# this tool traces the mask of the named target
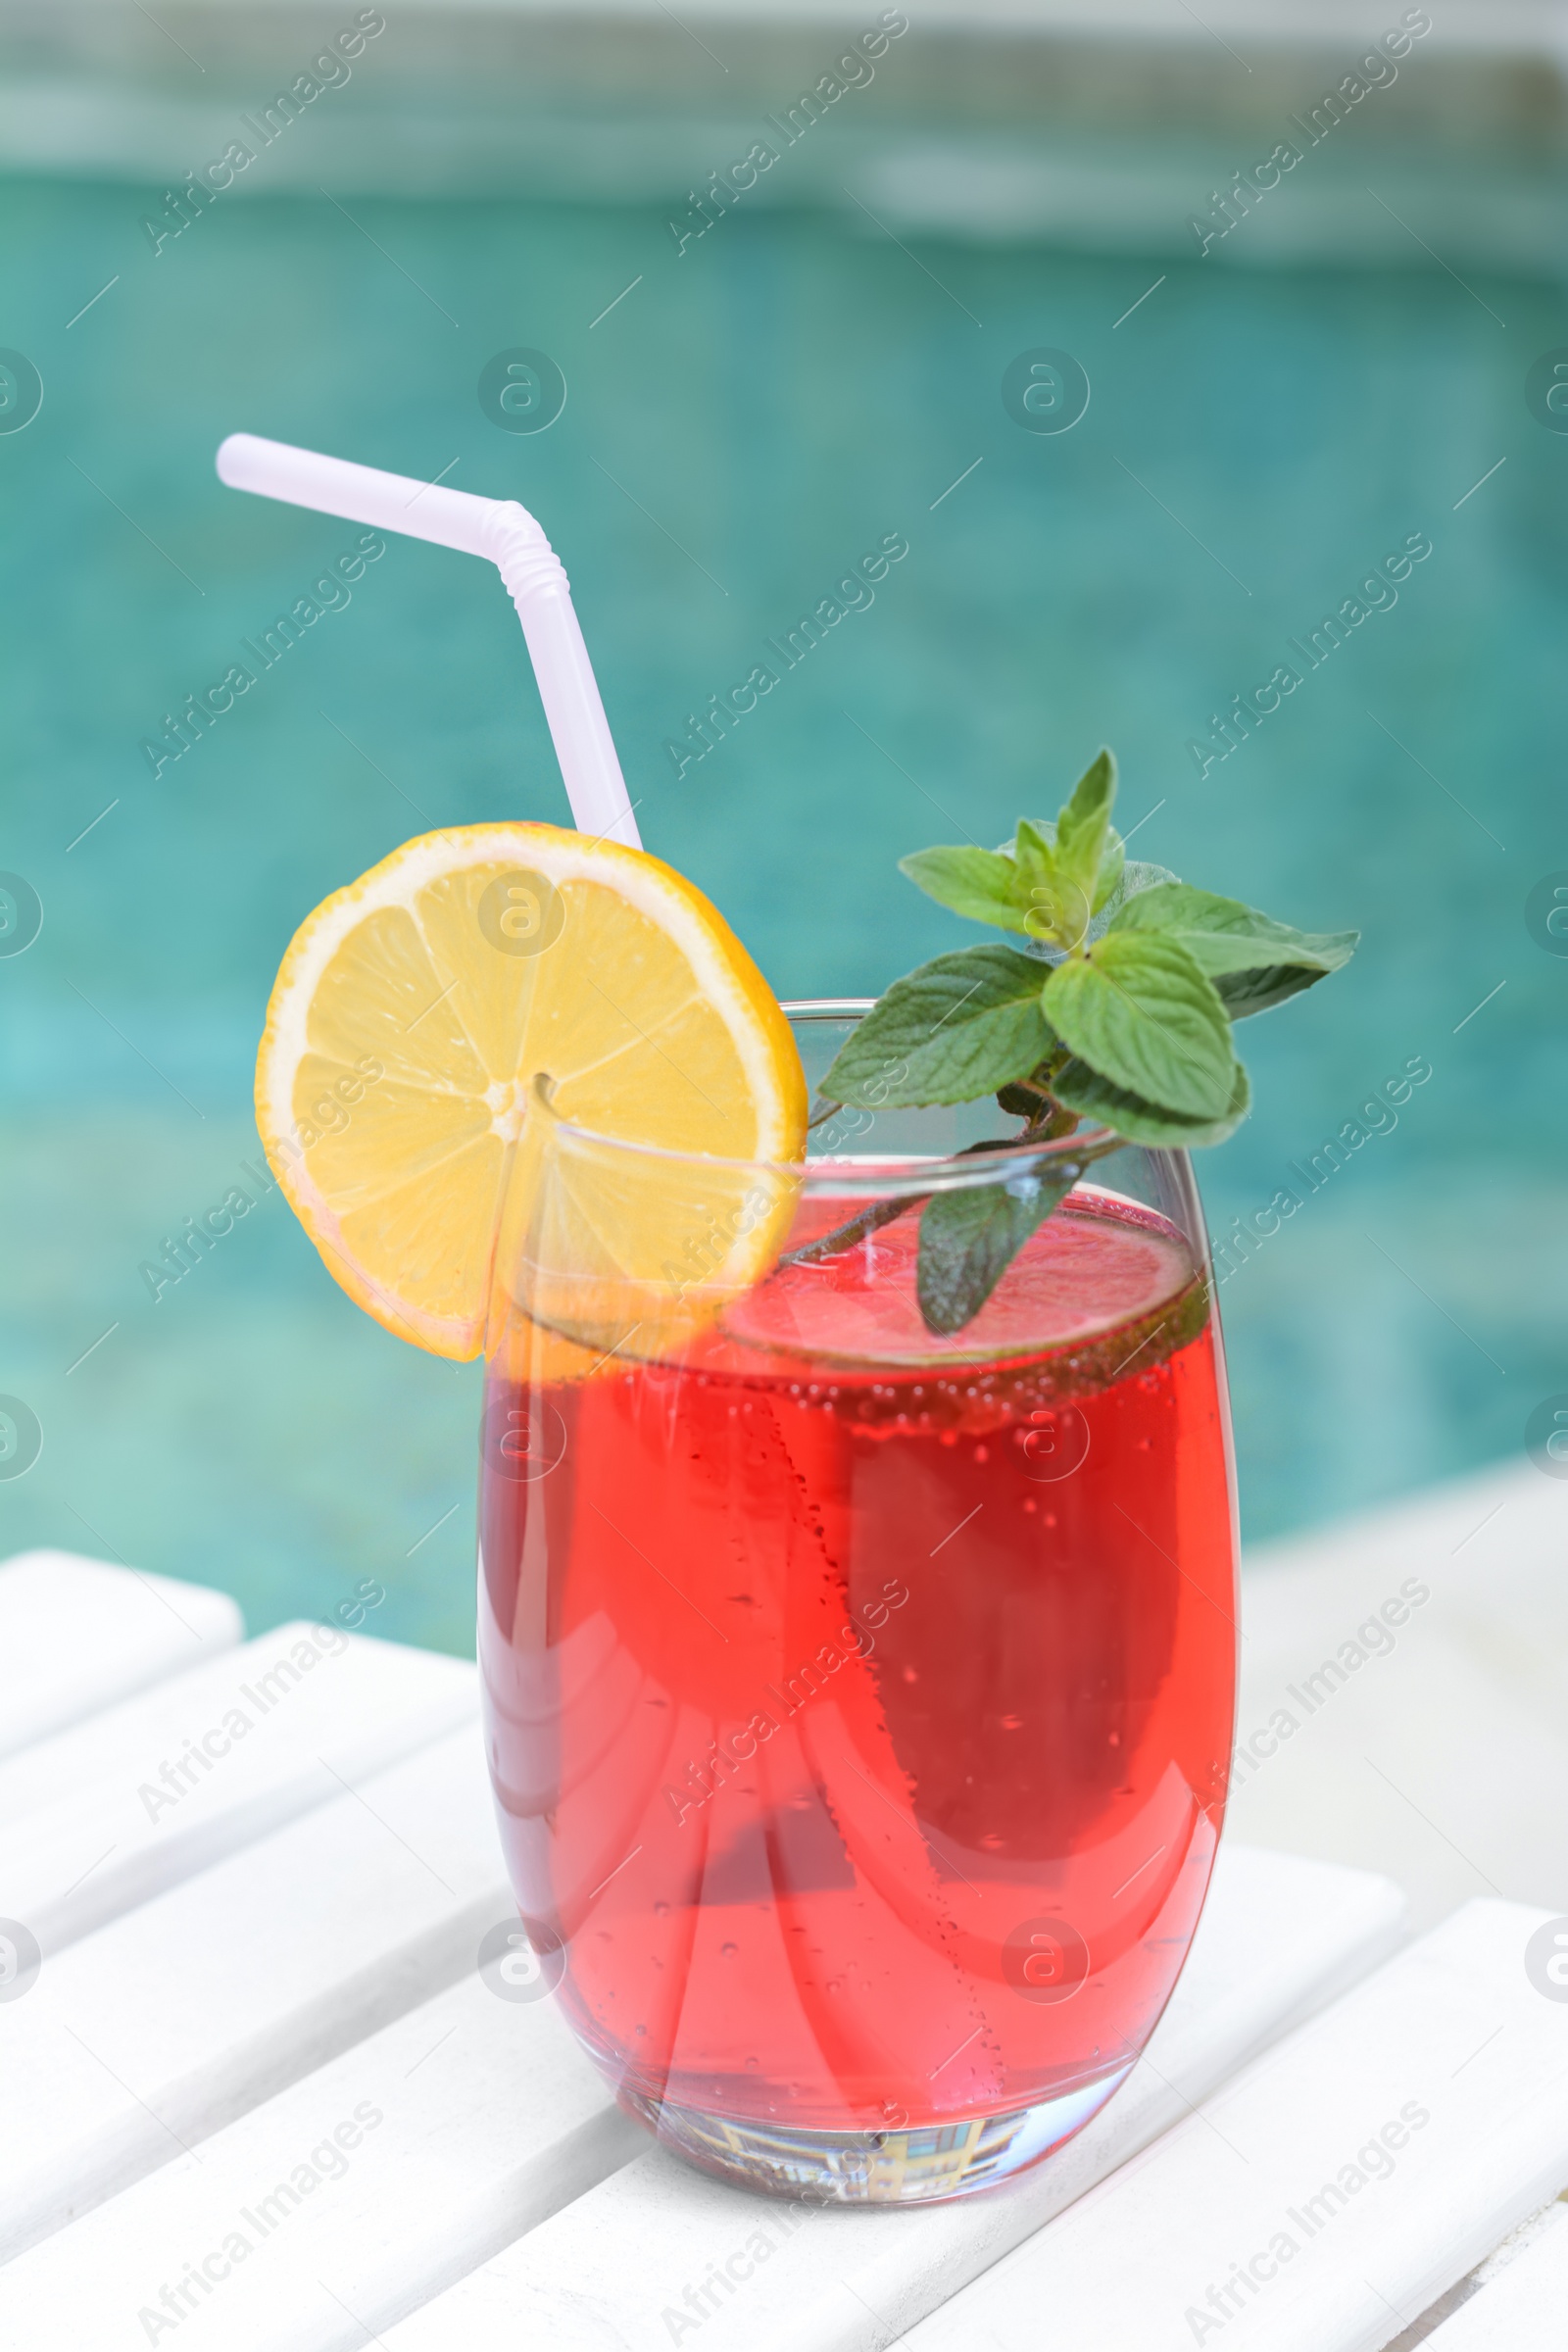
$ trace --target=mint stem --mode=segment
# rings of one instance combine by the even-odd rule
[[[784,1253],[777,1262],[781,1266],[808,1264],[835,1254],[895,1219],[930,1196],[922,1194],[874,1203],[839,1227],[795,1250]]]
[[[810,1263],[835,1254],[933,1197],[928,1193],[919,1193],[871,1204],[839,1227],[793,1251],[785,1252],[777,1262],[780,1267]],[[1052,1138],[1053,1120],[1038,1115],[1017,1137],[981,1142],[964,1148],[958,1156],[1014,1150]],[[1077,1123],[1076,1114],[1061,1114],[1053,1103],[1049,1106],[1054,1118],[1066,1116],[1072,1123],[1058,1132],[1070,1133]]]

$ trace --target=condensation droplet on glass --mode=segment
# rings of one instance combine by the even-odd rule
[[[726,1941],[720,1945],[720,1956],[726,1958],[732,1958],[737,1955],[739,1947],[734,1941]]]

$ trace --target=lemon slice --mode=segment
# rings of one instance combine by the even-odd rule
[[[791,1208],[788,1183],[758,1192],[737,1162],[796,1162],[803,1154],[808,1095],[792,1032],[760,972],[715,909],[692,884],[652,856],[543,824],[512,823],[439,831],[411,842],[317,908],[292,939],[271,993],[256,1077],[257,1119],[267,1153],[290,1201],[340,1286],[390,1330],[440,1355],[466,1360],[481,1350],[501,1214],[515,1237],[543,1228],[557,1309],[573,1285],[627,1284],[649,1316],[616,1305],[609,1324],[688,1317],[705,1285],[728,1296],[766,1270]],[[559,1325],[590,1345],[608,1323],[593,1310]],[[575,1141],[577,1130],[656,1149],[636,1155]],[[717,1162],[710,1179],[659,1153],[701,1154]]]

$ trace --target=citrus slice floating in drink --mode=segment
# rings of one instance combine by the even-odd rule
[[[257,1066],[257,1125],[282,1187],[336,1281],[388,1329],[438,1354],[466,1360],[480,1351],[503,1204],[511,1230],[529,1230],[530,1188],[551,1187],[539,1220],[558,1240],[548,1257],[644,1301],[688,1300],[707,1285],[730,1296],[767,1270],[794,1203],[787,1182],[759,1190],[719,1167],[693,1184],[693,1163],[796,1162],[804,1153],[808,1092],[790,1028],[757,967],[714,908],[691,883],[650,855],[543,824],[510,823],[438,831],[411,842],[316,909],[290,943],[273,989]],[[650,1147],[646,1182],[616,1191],[592,1151],[593,1134]],[[592,1345],[608,1319],[588,1311],[573,1334]],[[575,1154],[546,1148],[584,1136]]]

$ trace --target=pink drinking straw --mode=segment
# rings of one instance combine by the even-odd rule
[[[639,848],[640,839],[585,643],[571,602],[568,580],[540,524],[520,504],[451,490],[241,432],[224,439],[216,458],[218,476],[229,486],[487,558],[495,563],[517,610],[576,826],[586,833]]]

